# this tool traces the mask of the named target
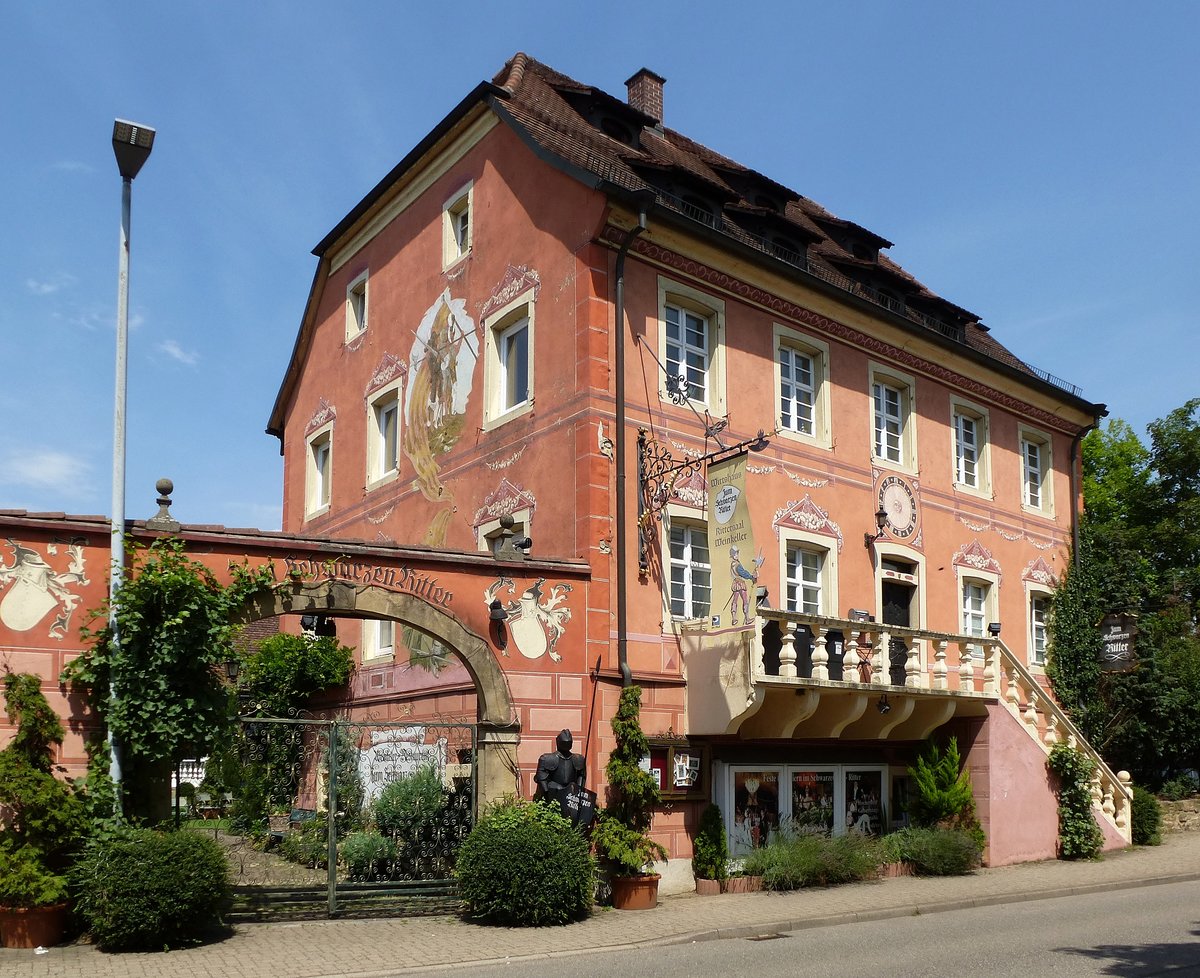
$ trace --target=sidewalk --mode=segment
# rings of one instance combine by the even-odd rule
[[[589,920],[551,931],[484,927],[449,917],[322,921],[241,925],[233,936],[219,944],[162,954],[105,954],[85,945],[53,948],[41,956],[26,950],[0,949],[0,974],[6,978],[240,978],[380,978],[410,970],[552,955],[530,953],[532,947],[554,944],[554,956],[623,947],[745,937],[854,921],[920,914],[1179,881],[1200,880],[1200,832],[1168,834],[1162,846],[1111,853],[1098,863],[1045,862],[982,870],[966,878],[902,878],[783,894],[764,893],[697,897],[691,894],[662,899],[656,910],[636,912],[600,910]]]

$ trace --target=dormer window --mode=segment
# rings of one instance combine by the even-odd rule
[[[614,118],[605,116],[600,119],[599,127],[604,134],[627,145],[634,145],[633,131],[623,123]]]
[[[779,203],[775,199],[763,194],[754,195],[753,202],[755,206],[770,210],[775,213],[780,213],[782,209]]]
[[[775,237],[771,239],[771,244],[777,256],[785,260],[795,262],[802,260],[805,253],[805,249],[795,241],[784,237]]]
[[[851,240],[847,242],[847,250],[856,258],[866,261],[877,261],[877,252],[873,249],[856,240]]]

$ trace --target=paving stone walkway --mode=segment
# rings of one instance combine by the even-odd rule
[[[952,911],[957,909],[1188,880],[1200,880],[1200,832],[1168,834],[1162,846],[1111,853],[1099,862],[1071,863],[1052,861],[983,870],[964,878],[899,878],[784,894],[761,893],[699,897],[692,894],[662,898],[656,910],[636,912],[600,910],[589,920],[553,930],[555,956],[614,948],[754,936],[870,919]],[[105,954],[85,944],[53,948],[42,954],[24,950],[0,949],[0,975],[4,978],[341,978],[383,978],[410,970],[549,956],[529,954],[530,945],[544,943],[545,932],[475,925],[450,917],[321,921],[240,925],[232,937],[212,945],[167,953]]]

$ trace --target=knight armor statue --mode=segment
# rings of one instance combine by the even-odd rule
[[[570,729],[563,729],[556,738],[556,752],[543,754],[539,759],[534,781],[537,787],[536,798],[546,797],[557,801],[571,784],[582,790],[586,779],[586,763],[584,757],[577,753],[572,753],[573,739]]]

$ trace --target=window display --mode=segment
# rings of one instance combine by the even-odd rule
[[[845,825],[847,830],[852,830],[865,834],[880,834],[882,830],[881,801],[883,794],[883,772],[878,769],[869,770],[845,770]]]
[[[819,828],[827,833],[833,832],[835,805],[834,795],[835,787],[835,775],[832,769],[822,770],[795,770],[791,776],[792,793],[791,820],[793,825]]]
[[[782,772],[776,770],[735,771],[733,778],[734,803],[733,808],[733,829],[730,835],[730,850],[733,855],[744,854],[752,849],[765,846],[779,826],[780,810],[779,786]]]

